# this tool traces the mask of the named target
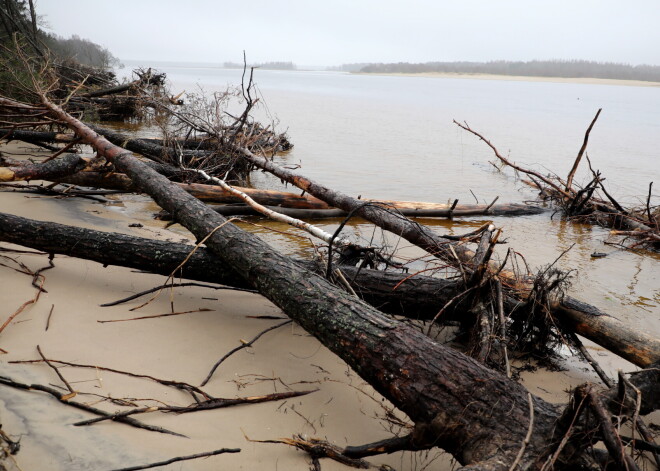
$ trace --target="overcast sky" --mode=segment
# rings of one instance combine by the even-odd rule
[[[103,45],[122,60],[138,60],[208,62],[240,61],[245,49],[250,62],[275,61],[292,61],[298,65],[335,65],[354,62],[486,61],[491,60],[574,59],[660,65],[660,0],[452,0],[286,0],[280,1],[254,0],[112,0],[37,0],[37,10],[52,32],[65,36],[75,34]]]

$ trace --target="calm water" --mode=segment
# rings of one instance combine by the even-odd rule
[[[353,195],[374,198],[447,202],[456,198],[465,203],[485,202],[500,196],[499,202],[520,202],[535,199],[535,193],[517,180],[510,170],[499,174],[488,162],[495,159],[491,150],[474,136],[458,128],[451,120],[465,121],[491,141],[501,153],[512,160],[545,173],[567,174],[581,145],[585,131],[599,107],[604,109],[590,137],[588,153],[594,167],[601,170],[611,193],[622,202],[644,202],[651,180],[660,188],[660,88],[559,83],[356,75],[327,72],[256,71],[255,81],[262,101],[259,118],[275,121],[280,131],[286,130],[295,146],[292,152],[279,158],[281,164],[301,165],[300,172],[331,187]],[[561,268],[578,270],[570,294],[621,318],[639,323],[660,334],[660,256],[625,252],[604,244],[609,232],[598,227],[569,223],[549,214],[518,218],[494,218],[495,225],[504,229],[509,245],[524,255],[530,266],[536,268],[552,262],[561,252],[576,244],[558,264]],[[173,93],[195,90],[199,85],[209,92],[240,84],[241,71],[212,68],[162,66],[173,84]],[[438,232],[465,232],[482,219],[455,222],[437,221],[431,223]],[[269,233],[268,238],[288,252],[300,250],[300,240]],[[257,172],[253,180],[254,185],[281,188],[280,182]],[[353,225],[354,235],[369,239],[374,231],[366,224]],[[576,182],[585,182],[590,176],[585,162]],[[604,259],[591,259],[590,254],[595,251],[611,253]],[[331,230],[339,221],[319,223]]]

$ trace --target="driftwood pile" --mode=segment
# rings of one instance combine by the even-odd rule
[[[223,116],[191,115],[176,100],[155,105],[168,123],[163,141],[135,138],[79,120],[62,107],[63,102],[36,85],[31,104],[0,97],[0,113],[5,127],[0,136],[62,146],[47,160],[35,164],[5,159],[0,172],[0,181],[45,180],[53,183],[39,191],[55,191],[58,185],[76,185],[80,195],[95,189],[145,192],[174,220],[187,228],[204,247],[191,254],[190,246],[64,226],[0,214],[0,240],[38,249],[53,254],[62,254],[191,279],[258,291],[329,348],[415,423],[407,435],[363,446],[340,448],[320,440],[295,437],[284,442],[308,452],[317,466],[319,458],[328,457],[355,467],[369,467],[361,458],[383,453],[439,447],[452,454],[465,470],[558,469],[638,469],[641,458],[630,450],[648,450],[659,464],[658,447],[641,417],[660,408],[660,339],[638,332],[597,309],[562,294],[566,275],[551,268],[538,275],[520,273],[490,259],[502,232],[489,224],[461,237],[444,237],[406,216],[456,217],[477,214],[516,214],[539,211],[533,207],[487,205],[483,207],[361,200],[335,191],[275,164],[270,157],[276,152],[286,150],[289,141],[251,120],[251,80],[241,91],[246,110],[226,123]],[[528,392],[515,378],[508,357],[532,352],[548,354],[557,342],[566,342],[584,355],[602,377],[605,387],[587,384],[576,389],[567,405],[555,406]],[[338,233],[329,234],[300,218],[325,216],[360,217],[409,241],[452,268],[453,277],[446,279],[386,269],[396,264],[374,247],[358,246]],[[254,235],[237,228],[220,214],[243,214],[249,210],[294,225],[321,239],[326,246],[325,262],[296,260],[281,254]],[[585,350],[576,334],[584,336],[644,369],[636,374],[619,376],[616,383],[606,376]],[[227,181],[231,172],[244,176],[257,167],[304,191],[302,195],[238,188]],[[436,322],[456,325],[464,341],[461,351],[438,342],[427,334]],[[175,387],[188,390],[200,407],[219,407],[226,402],[210,397],[197,387],[178,382]],[[101,420],[135,422],[133,409],[115,415],[86,407]],[[96,157],[90,158],[69,151],[82,146],[92,147]],[[581,199],[586,194],[571,189],[570,179],[560,192]],[[62,401],[85,409],[85,404],[55,390]],[[633,437],[620,434],[615,422],[631,424]],[[39,389],[2,377],[2,384],[20,388]],[[217,211],[204,202],[240,203]]]

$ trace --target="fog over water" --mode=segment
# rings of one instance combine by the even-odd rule
[[[76,34],[101,44],[122,60],[139,59],[220,63],[241,60],[244,49],[251,61],[292,61],[299,65],[334,65],[353,62],[394,62],[580,59],[599,61],[660,65],[660,29],[656,27],[660,13],[660,1],[640,0],[630,3],[611,0],[532,2],[521,0],[486,1],[482,0],[449,1],[413,0],[404,2],[375,0],[319,2],[292,0],[281,2],[255,0],[248,2],[197,0],[186,1],[156,0],[93,2],[82,0],[39,0],[36,7],[43,20],[55,33],[66,36]]]

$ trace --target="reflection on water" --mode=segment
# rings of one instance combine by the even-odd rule
[[[350,195],[368,198],[446,202],[457,198],[463,203],[488,203],[499,195],[499,202],[519,202],[536,199],[535,191],[520,183],[510,171],[499,172],[489,163],[494,157],[485,145],[452,124],[452,119],[464,120],[491,140],[503,155],[545,173],[567,174],[583,139],[585,130],[599,107],[604,109],[590,137],[588,153],[594,167],[602,171],[610,192],[621,202],[642,202],[650,181],[660,182],[660,151],[656,143],[660,130],[660,88],[560,83],[370,76],[325,72],[256,71],[256,82],[264,105],[259,112],[261,119],[279,121],[279,131],[287,130],[295,146],[289,154],[275,158],[279,164],[301,164],[300,173]],[[537,268],[552,263],[561,253],[571,248],[557,263],[560,268],[577,271],[571,294],[620,318],[643,325],[645,329],[660,333],[660,256],[647,253],[637,254],[603,244],[611,238],[607,229],[566,221],[557,214],[547,213],[542,215],[492,219],[501,228],[508,243],[497,248],[501,258],[509,246],[524,255],[529,266]],[[209,92],[240,84],[240,70],[164,67],[176,90],[193,90],[197,81]],[[285,252],[309,256],[314,250],[311,243],[299,237],[301,232],[256,218],[248,218],[266,227],[240,224],[258,233]],[[455,234],[468,231],[485,221],[475,220],[425,220],[436,232]],[[363,245],[382,238],[370,225],[356,219],[347,225],[345,233]],[[253,185],[281,189],[280,180],[257,171],[252,177]],[[406,257],[416,257],[408,243],[389,236],[386,243],[403,249]],[[333,233],[341,219],[317,221],[319,226]],[[591,176],[585,164],[575,181],[586,182]],[[592,252],[607,252],[608,256],[599,260],[591,257]]]

